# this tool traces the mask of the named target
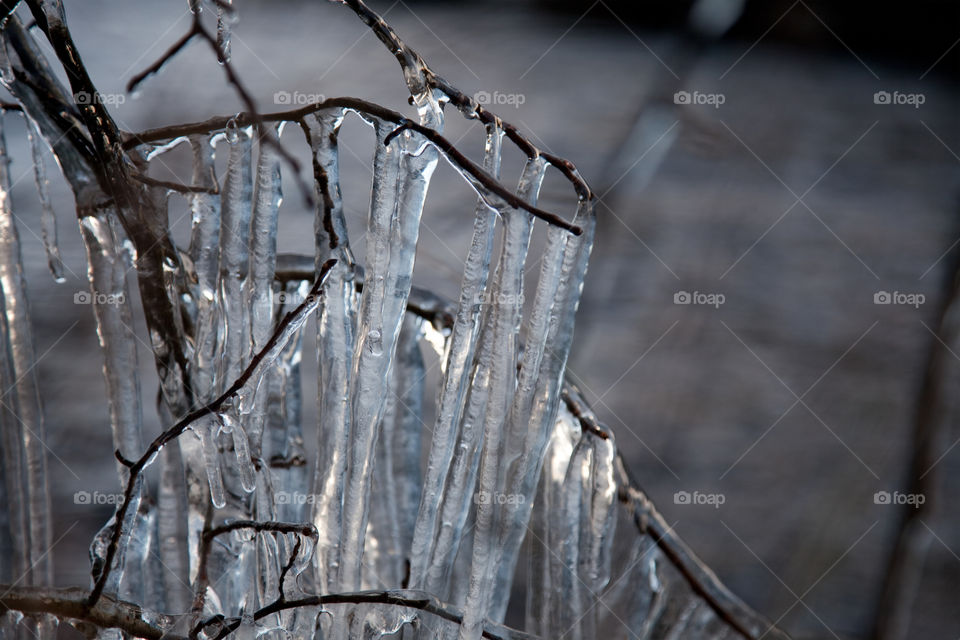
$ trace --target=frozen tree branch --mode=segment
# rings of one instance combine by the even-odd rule
[[[577,235],[583,232],[581,227],[568,222],[559,216],[533,206],[519,198],[458,150],[451,142],[434,130],[411,121],[399,113],[376,104],[356,98],[340,97],[309,104],[296,109],[265,114],[241,113],[234,116],[220,116],[203,122],[173,125],[125,135],[124,148],[131,148],[147,143],[172,140],[180,137],[223,130],[233,120],[239,127],[268,122],[293,122],[302,123],[305,117],[322,109],[341,108],[372,116],[399,126],[391,136],[406,128],[421,135],[438,148],[453,166],[468,173],[481,184],[513,207],[522,209],[551,224],[565,229]],[[536,148],[530,147],[532,154],[541,154]]]
[[[187,640],[187,636],[180,636],[147,620],[144,612],[138,605],[106,596],[99,598],[95,606],[89,608],[90,592],[77,588],[41,588],[0,585],[0,611],[18,611],[25,614],[49,613],[63,620],[80,620],[100,628],[115,628],[137,637],[152,640]],[[463,619],[460,612],[427,593],[408,590],[370,591],[317,595],[290,600],[281,599],[254,612],[253,619],[259,620],[284,610],[340,604],[377,604],[421,611],[457,624]],[[482,636],[491,640],[536,640],[535,636],[499,625],[486,624]],[[227,637],[239,628],[240,620],[229,620],[216,637],[220,640]]]
[[[98,577],[89,598],[89,606],[94,606],[103,593],[123,534],[124,517],[130,505],[141,473],[153,460],[165,444],[180,436],[196,421],[205,416],[214,414],[240,391],[261,367],[273,360],[291,337],[290,327],[302,324],[306,317],[316,309],[325,279],[337,261],[329,260],[320,271],[307,299],[284,317],[263,349],[255,355],[238,379],[222,394],[211,402],[189,413],[155,439],[148,447],[145,453],[130,468],[129,479],[122,502],[117,511],[116,525],[106,553],[103,571]]]

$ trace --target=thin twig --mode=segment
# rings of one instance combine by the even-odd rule
[[[183,434],[192,423],[205,416],[214,414],[243,388],[266,355],[277,346],[287,327],[315,309],[325,278],[337,260],[331,259],[323,265],[306,300],[284,317],[262,350],[255,355],[243,372],[225,392],[213,401],[189,413],[155,439],[149,446],[141,458],[131,467],[123,501],[117,511],[116,522],[105,557],[103,570],[96,580],[88,605],[92,608],[103,593],[122,536],[124,519],[131,502],[139,476],[148,464],[164,445]]]
[[[234,116],[220,116],[201,122],[167,126],[127,135],[124,144],[125,149],[146,143],[171,140],[183,136],[223,130],[232,119],[239,126],[246,126],[262,122],[300,122],[309,115],[323,109],[342,108],[399,125],[421,135],[441,151],[452,164],[469,174],[484,187],[492,192],[512,207],[525,210],[540,219],[578,235],[582,234],[582,228],[569,222],[557,215],[528,204],[525,200],[518,197],[456,148],[454,144],[436,131],[414,122],[397,112],[372,102],[350,97],[339,97],[308,104],[292,110],[263,114],[240,113]]]

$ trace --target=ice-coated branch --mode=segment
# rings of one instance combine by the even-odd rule
[[[89,606],[94,606],[102,594],[107,582],[123,531],[124,516],[129,508],[141,473],[153,460],[163,446],[181,435],[195,422],[203,417],[216,414],[227,401],[233,399],[256,373],[261,373],[273,361],[296,330],[317,307],[327,274],[337,261],[329,260],[321,269],[307,299],[282,319],[273,335],[261,351],[256,354],[242,373],[226,391],[210,403],[192,411],[155,439],[148,447],[146,451],[130,468],[130,477],[116,517],[117,525],[114,530],[105,557],[104,566],[90,594]]]
[[[414,122],[397,112],[372,102],[350,97],[338,97],[305,105],[296,109],[265,114],[242,113],[232,116],[215,117],[202,122],[174,125],[126,134],[124,146],[130,148],[153,142],[171,140],[184,136],[222,130],[233,120],[240,126],[248,126],[264,122],[300,122],[314,112],[339,107],[389,122],[422,135],[442,153],[447,161],[459,172],[482,188],[490,191],[510,207],[522,209],[553,225],[561,227],[577,235],[583,232],[580,226],[569,222],[559,216],[532,205],[519,198],[482,168],[457,149],[455,145],[437,131]],[[577,186],[581,197],[590,197],[589,191],[584,195]],[[542,158],[553,164],[545,154]],[[495,207],[497,203],[487,203]]]
[[[218,32],[214,35],[203,25],[201,10],[194,11],[190,29],[159,58],[143,71],[134,76],[127,84],[127,92],[133,92],[145,81],[157,73],[194,39],[198,38],[208,43],[215,54],[226,75],[228,83],[232,86],[252,118],[253,123],[258,125],[263,123],[255,101],[236,71],[230,60],[229,51],[229,37],[224,29],[223,12],[233,12],[233,6],[221,1],[218,5]],[[297,159],[281,145],[276,135],[270,130],[263,129],[261,140],[276,151],[279,156],[291,167],[295,179],[308,206],[312,206],[312,193],[300,174],[300,165]]]
[[[429,89],[438,89],[468,118],[474,118],[487,125],[496,125],[502,128],[504,133],[528,158],[541,157],[560,171],[571,182],[582,199],[593,199],[593,193],[572,162],[539,149],[514,126],[503,121],[498,115],[488,110],[431,70],[420,55],[402,41],[393,29],[361,0],[343,0],[374,33],[387,49],[394,54],[401,66],[411,94],[415,95]]]
[[[134,637],[154,640],[187,640],[187,636],[180,635],[156,624],[149,613],[144,611],[136,604],[105,596],[100,598],[95,606],[89,607],[90,592],[77,588],[48,588],[20,587],[0,584],[0,612],[15,611],[27,614],[47,613],[64,620],[81,620],[103,629],[116,628]],[[462,613],[427,593],[407,590],[368,591],[314,595],[292,600],[279,599],[252,614],[255,621],[285,610],[339,604],[374,604],[420,611],[457,624],[462,620]],[[508,627],[487,623],[484,628],[482,637],[492,640],[537,640],[537,637]],[[230,621],[217,636],[218,640],[227,637],[240,626],[240,620]]]

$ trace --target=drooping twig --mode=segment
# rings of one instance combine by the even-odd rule
[[[128,83],[127,90],[134,91],[146,80],[158,72],[179,53],[195,38],[199,38],[207,42],[217,56],[227,78],[228,83],[232,86],[247,110],[250,117],[250,123],[258,126],[262,142],[273,148],[290,167],[296,182],[308,207],[313,208],[313,194],[300,173],[300,163],[289,151],[282,146],[274,133],[270,130],[259,126],[263,120],[252,96],[240,78],[230,60],[223,58],[220,44],[216,36],[210,33],[203,24],[201,12],[193,13],[193,19],[189,31],[183,36],[153,63],[143,71],[134,76]],[[220,3],[221,8],[227,7],[233,12],[233,7],[225,3]]]
[[[317,307],[325,278],[337,260],[330,259],[323,265],[307,298],[294,310],[288,313],[278,325],[275,331],[262,350],[255,355],[243,372],[225,392],[213,401],[189,413],[155,439],[149,446],[141,458],[130,468],[129,479],[123,498],[116,515],[116,524],[106,553],[103,572],[98,576],[90,595],[89,606],[94,606],[101,595],[112,568],[122,534],[122,523],[132,500],[138,477],[164,445],[184,433],[191,424],[202,417],[216,413],[226,402],[234,397],[246,384],[257,368],[269,353],[273,352],[284,337],[286,328],[292,323],[300,321]]]
[[[503,121],[499,116],[483,107],[443,78],[432,71],[420,55],[402,41],[396,33],[381,16],[372,10],[361,0],[347,0],[343,3],[352,9],[396,58],[405,72],[409,84],[414,83],[424,83],[429,88],[440,90],[464,114],[485,124],[499,123],[506,136],[529,158],[540,156],[557,169],[573,184],[579,196],[585,199],[593,199],[593,193],[572,162],[539,149],[522,134],[515,126]],[[415,85],[409,87],[412,93],[424,89]]]

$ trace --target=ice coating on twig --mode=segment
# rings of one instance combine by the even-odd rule
[[[30,141],[33,160],[34,173],[41,207],[41,217],[42,237],[45,251],[47,256],[48,266],[55,281],[60,284],[65,281],[63,264],[58,245],[56,218],[50,196],[46,165],[41,137],[38,125],[28,118],[28,137]]]

